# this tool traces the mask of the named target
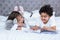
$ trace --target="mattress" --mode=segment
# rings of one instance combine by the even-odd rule
[[[60,32],[56,31],[58,32],[56,34],[52,34],[48,33],[49,34],[43,33],[34,33],[28,32],[16,31],[10,31],[4,30],[0,30],[0,40],[60,40]]]
[[[2,15],[2,20],[0,20],[0,40],[60,40],[60,19],[59,21],[60,17],[56,17],[57,29],[56,33],[42,33],[38,32],[36,33],[32,32],[28,32],[18,31],[8,31],[4,29],[5,25],[5,20],[3,20],[7,18],[3,16]],[[3,19],[3,17],[4,17],[4,18]]]

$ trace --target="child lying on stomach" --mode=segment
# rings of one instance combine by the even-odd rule
[[[39,30],[44,31],[44,30],[49,31],[56,31],[56,24],[53,14],[53,8],[49,5],[45,5],[42,7],[41,8],[39,11],[40,16],[39,21],[38,19],[36,23],[39,23],[37,24],[33,27],[30,29],[35,30],[41,29]]]

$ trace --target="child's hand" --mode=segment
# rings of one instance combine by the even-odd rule
[[[42,28],[41,27],[41,31],[46,30],[49,28],[45,26]]]
[[[33,30],[38,30],[40,28],[37,26],[35,26],[30,28]]]
[[[22,27],[17,27],[16,31],[17,30],[22,30]]]
[[[46,30],[49,28],[45,26],[44,25],[43,29]]]
[[[18,23],[18,26],[23,27],[24,25],[24,23]]]

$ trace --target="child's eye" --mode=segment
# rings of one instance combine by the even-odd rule
[[[46,18],[48,16],[43,16]]]
[[[48,16],[41,16],[41,18],[46,18]]]

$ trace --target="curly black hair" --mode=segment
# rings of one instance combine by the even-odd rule
[[[47,5],[42,6],[40,10],[39,9],[39,14],[43,13],[42,12],[46,13],[50,16],[54,15],[53,14],[53,6],[52,8],[49,4]]]

